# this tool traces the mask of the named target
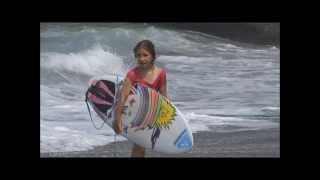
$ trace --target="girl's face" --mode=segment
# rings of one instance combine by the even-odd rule
[[[152,63],[153,58],[151,54],[152,53],[150,53],[146,50],[142,48],[141,48],[139,49],[138,50],[136,55],[138,66],[139,66],[143,68],[145,68],[149,67]]]

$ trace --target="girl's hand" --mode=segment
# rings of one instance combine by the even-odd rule
[[[127,78],[125,78],[123,86],[121,90],[120,97],[119,101],[118,99],[117,102],[116,109],[115,120],[113,124],[114,129],[117,134],[118,134],[122,133],[123,129],[121,118],[121,114],[123,110],[124,107],[123,107],[130,92],[132,86],[131,81]]]
[[[116,119],[114,123],[113,122],[114,128],[114,132],[115,130],[116,134],[121,134],[123,130],[122,124],[120,119]]]

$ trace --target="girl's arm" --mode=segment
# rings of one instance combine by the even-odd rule
[[[167,93],[167,82],[166,79],[160,88],[159,91],[160,95],[161,94],[167,98],[168,98]]]
[[[122,113],[124,105],[130,92],[132,85],[131,81],[126,77],[124,81],[123,87],[122,87],[120,95],[120,99],[116,101],[116,107],[115,118],[114,129],[117,134],[120,134],[122,131],[121,112]]]
[[[167,91],[167,82],[166,73],[163,69],[162,79],[161,88],[160,86],[159,93],[161,94],[167,98],[168,98]]]

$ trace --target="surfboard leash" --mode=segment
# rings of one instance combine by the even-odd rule
[[[117,137],[117,135],[114,131],[114,148],[113,157],[116,157],[117,146],[116,148],[117,145],[116,135]]]
[[[97,127],[94,122],[92,118],[91,112],[88,104],[88,100],[87,95],[88,91],[87,90],[86,95],[85,102],[87,106],[90,118],[92,123],[95,128],[95,129],[99,130],[103,128],[104,125],[104,121],[100,127]]]
[[[117,142],[116,137],[117,135],[114,129],[114,148],[113,157],[116,157],[117,146]],[[118,92],[118,75],[116,74],[115,73],[116,77],[116,91],[114,92]],[[115,105],[117,101],[116,97],[117,99],[116,95],[114,99],[114,103]]]

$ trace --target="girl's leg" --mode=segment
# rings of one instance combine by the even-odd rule
[[[145,155],[145,148],[142,147],[136,144],[135,143],[132,149],[131,157],[144,157]]]

